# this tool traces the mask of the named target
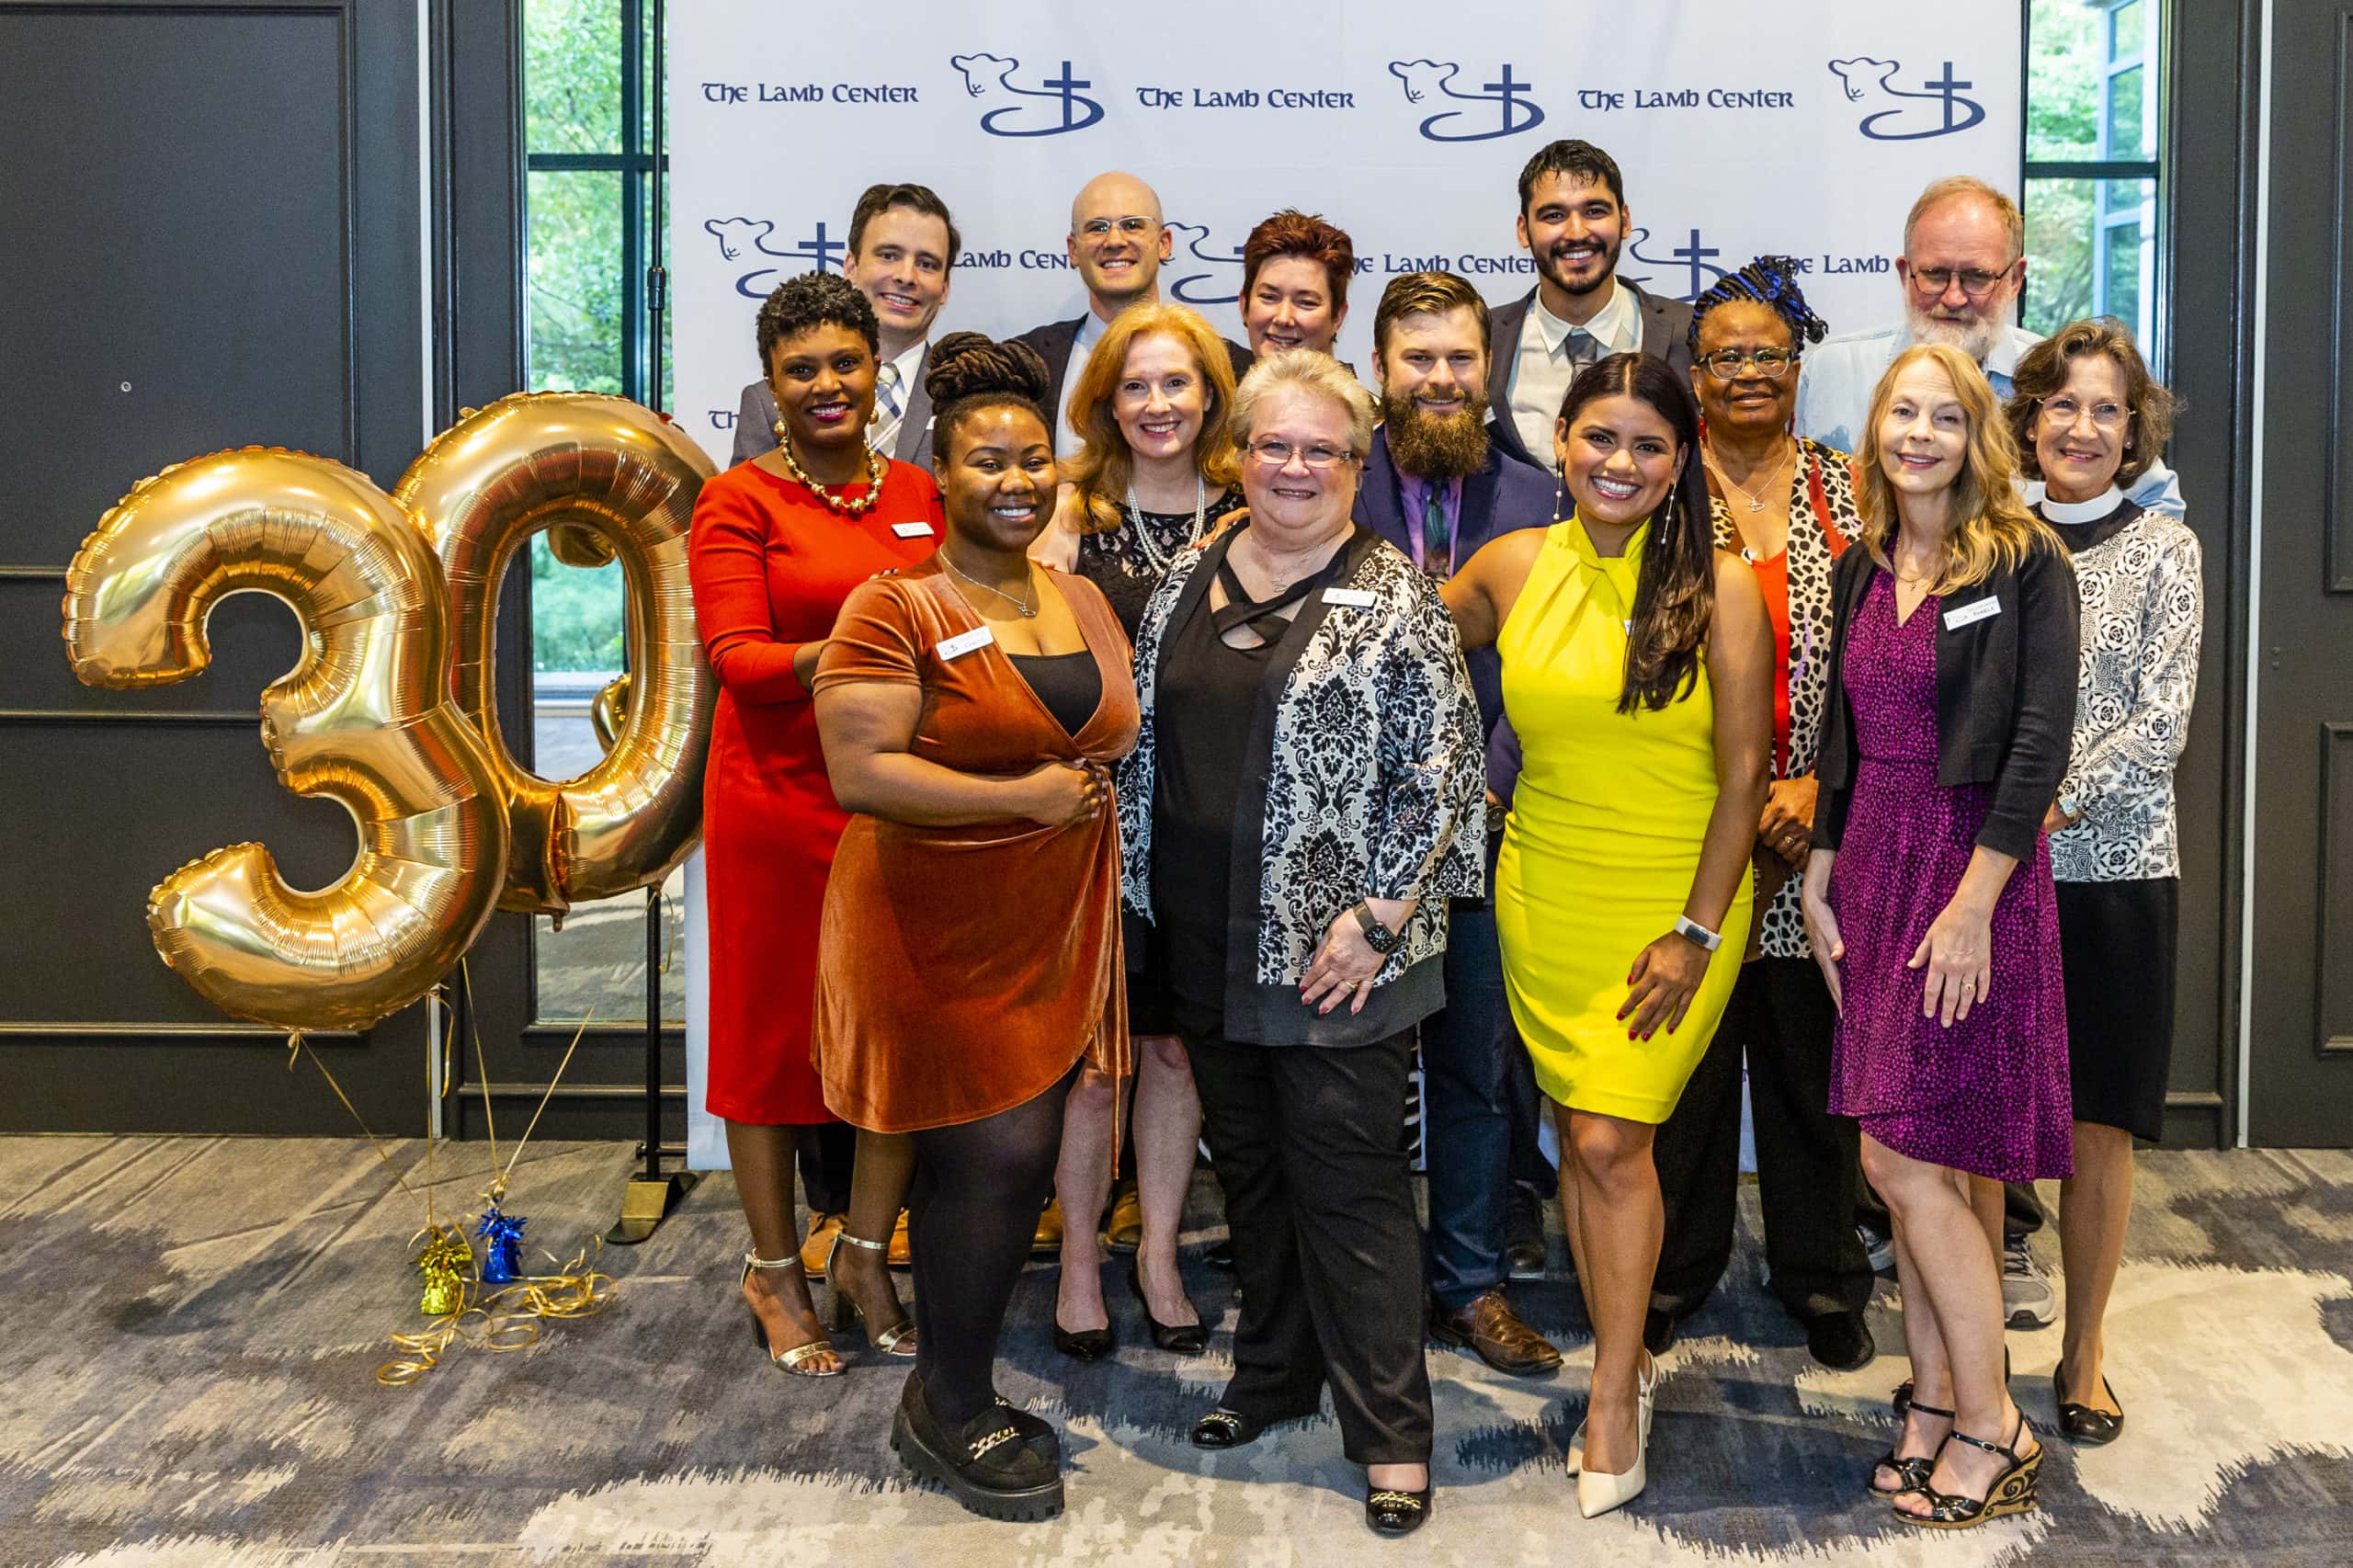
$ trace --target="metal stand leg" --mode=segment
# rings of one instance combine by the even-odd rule
[[[663,1021],[661,984],[662,939],[661,889],[659,885],[646,889],[645,1020],[645,1137],[642,1148],[644,1164],[640,1174],[629,1183],[620,1217],[603,1239],[613,1244],[634,1245],[651,1237],[677,1200],[699,1181],[699,1174],[682,1169],[663,1173],[661,1036]]]

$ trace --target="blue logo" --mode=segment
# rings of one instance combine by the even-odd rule
[[[1709,259],[1722,255],[1721,248],[1706,246],[1698,229],[1689,230],[1687,243],[1662,256],[1645,254],[1642,246],[1652,236],[1649,229],[1637,227],[1627,244],[1627,250],[1637,260],[1654,267],[1662,267],[1688,275],[1688,288],[1677,297],[1689,301],[1727,275],[1724,268],[1711,265]],[[1629,277],[1629,280],[1640,284],[1647,281],[1647,275]]]
[[[1892,80],[1900,62],[1859,58],[1827,62],[1828,70],[1840,80],[1845,96],[1851,103],[1865,103],[1879,96],[1899,100],[1892,107],[1879,108],[1860,120],[1859,130],[1866,138],[1892,141],[1919,140],[1960,132],[1979,124],[1986,117],[1983,104],[1961,94],[1974,83],[1955,78],[1953,63],[1944,61],[1942,77],[1922,82],[1920,91],[1895,86]]]
[[[1241,246],[1221,249],[1209,247],[1211,231],[1207,226],[1171,222],[1167,225],[1172,236],[1172,262],[1182,263],[1188,259],[1218,267],[1239,267],[1243,257]],[[1233,303],[1239,299],[1239,278],[1234,278],[1228,292],[1205,291],[1221,287],[1222,279],[1211,272],[1192,272],[1175,278],[1168,287],[1174,300],[1195,306]]]
[[[717,242],[722,259],[730,261],[756,260],[761,257],[802,261],[809,265],[794,271],[826,270],[847,254],[847,241],[830,238],[825,222],[817,222],[813,234],[792,248],[779,248],[768,242],[777,225],[771,221],[736,217],[706,221],[703,227]],[[761,265],[737,277],[735,291],[748,298],[764,300],[776,284],[771,280],[785,268],[772,265]]]
[[[1509,63],[1499,66],[1498,80],[1483,84],[1477,93],[1460,90],[1452,84],[1461,68],[1458,63],[1418,60],[1389,62],[1388,72],[1401,82],[1408,103],[1418,104],[1430,100],[1433,94],[1455,103],[1493,105],[1496,112],[1492,124],[1460,108],[1431,114],[1420,121],[1419,130],[1424,138],[1443,142],[1477,142],[1517,134],[1540,125],[1546,117],[1541,107],[1525,96],[1533,84],[1515,79]]]
[[[1080,90],[1093,85],[1092,81],[1075,76],[1070,61],[1061,62],[1061,74],[1034,87],[1019,86],[1011,80],[1019,60],[985,53],[951,56],[950,64],[961,74],[968,96],[984,99],[994,93],[1018,100],[983,114],[979,124],[986,133],[1008,138],[1054,135],[1083,130],[1104,119],[1103,104]]]

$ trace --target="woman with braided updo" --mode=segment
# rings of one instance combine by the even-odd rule
[[[1083,1065],[1124,1077],[1130,1054],[1120,920],[1120,837],[1108,767],[1134,747],[1140,721],[1127,640],[1102,593],[1086,580],[1031,562],[1027,552],[1052,513],[1056,493],[1045,366],[1028,347],[960,332],[936,343],[925,383],[936,408],[933,464],[947,525],[939,548],[916,564],[878,574],[848,596],[813,676],[816,715],[834,793],[849,816],[825,892],[811,1044],[829,1108],[865,1131],[912,1134],[917,1165],[909,1213],[921,1350],[893,1425],[892,1442],[909,1467],[989,1518],[1044,1519],[1062,1508],[1059,1443],[1052,1427],[998,1399],[991,1379],[1002,1322],[1054,1170],[1067,1091]]]
[[[1859,1134],[1854,1121],[1826,1113],[1834,1007],[1803,932],[1798,876],[1810,847],[1815,786],[1812,769],[1825,702],[1833,564],[1859,529],[1848,456],[1790,432],[1804,345],[1823,338],[1826,326],[1807,306],[1790,257],[1759,256],[1693,302],[1691,383],[1703,415],[1702,449],[1717,547],[1738,552],[1755,571],[1773,628],[1776,656],[1773,778],[1753,847],[1756,933],[1718,1032],[1654,1144],[1665,1209],[1665,1235],[1649,1322],[1654,1349],[1705,1300],[1728,1263],[1733,1237],[1744,1059],[1754,1122],[1770,1290],[1806,1333],[1815,1359],[1842,1370],[1865,1365],[1876,1352],[1863,1315],[1874,1277],[1855,1229]]]

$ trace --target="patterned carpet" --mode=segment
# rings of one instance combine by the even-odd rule
[[[1436,1349],[1438,1516],[1407,1543],[1371,1539],[1328,1420],[1221,1457],[1191,1450],[1183,1431],[1222,1381],[1225,1337],[1187,1364],[1143,1346],[1139,1309],[1112,1285],[1123,1346],[1115,1361],[1078,1369],[1050,1349],[1051,1267],[1024,1278],[1000,1386],[1066,1425],[1071,1509],[1059,1522],[1018,1528],[974,1521],[941,1494],[910,1486],[882,1440],[901,1375],[863,1358],[844,1379],[796,1383],[764,1369],[731,1289],[740,1231],[727,1178],[706,1180],[648,1245],[603,1253],[620,1292],[604,1315],[552,1325],[537,1347],[509,1356],[461,1349],[414,1388],[378,1386],[387,1331],[420,1324],[404,1245],[419,1217],[361,1141],[0,1138],[0,1296],[9,1341],[0,1381],[0,1563],[225,1564],[236,1568],[583,1562],[705,1568],[785,1563],[1349,1564],[1383,1553],[1419,1563],[1948,1565],[2353,1563],[2353,1154],[2143,1154],[2140,1203],[2111,1319],[2111,1374],[2132,1424],[2115,1447],[2079,1453],[2053,1440],[2039,1514],[1949,1537],[1907,1530],[1860,1494],[1859,1477],[1890,1436],[1884,1396],[1904,1369],[1894,1353],[1853,1376],[1824,1372],[1757,1285],[1753,1245],[1666,1361],[1647,1494],[1627,1510],[1589,1522],[1575,1517],[1560,1457],[1579,1412],[1591,1352],[1568,1284],[1519,1288],[1528,1315],[1572,1348],[1566,1370],[1541,1383],[1502,1378],[1465,1356]],[[619,1145],[546,1145],[527,1152],[509,1200],[537,1242],[566,1253],[612,1219],[628,1166]],[[2057,1329],[2012,1335],[2020,1402],[2047,1426]],[[469,1203],[485,1184],[487,1150],[469,1144],[436,1156],[440,1199]],[[1230,1282],[1188,1258],[1188,1280],[1206,1316],[1231,1318]],[[1883,1347],[1901,1343],[1892,1288],[1874,1313]],[[403,1142],[392,1155],[410,1171],[424,1150]]]

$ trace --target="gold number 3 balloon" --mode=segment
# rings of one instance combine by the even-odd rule
[[[301,621],[306,651],[298,666],[262,693],[262,736],[281,779],[294,793],[337,799],[359,824],[358,856],[340,880],[314,893],[289,889],[260,844],[219,848],[166,877],[152,892],[147,915],[158,952],[201,994],[226,1012],[290,1029],[363,1027],[418,998],[467,949],[492,912],[503,881],[508,823],[483,742],[450,696],[448,606],[438,562],[419,525],[363,475],[319,456],[255,448],[204,456],[145,481],[105,517],[68,568],[64,633],[76,676],[87,684],[131,688],[189,679],[210,665],[206,619],[222,597],[254,589],[287,601]]]
[[[714,690],[692,620],[685,557],[690,507],[711,466],[695,446],[637,404],[590,393],[510,396],[437,438],[388,497],[362,474],[323,458],[259,447],[211,454],[145,480],[107,515],[69,567],[64,634],[78,678],[123,688],[186,680],[210,664],[205,622],[214,603],[235,591],[267,591],[292,606],[304,631],[304,659],[262,694],[263,738],[288,789],[341,801],[361,829],[358,857],[341,879],[315,893],[289,889],[261,845],[221,848],[165,878],[150,895],[150,928],[165,960],[223,1011],[290,1029],[363,1027],[419,999],[472,944],[495,906],[551,912],[659,880],[692,847]],[[506,752],[492,697],[495,593],[511,555],[536,528],[561,526],[570,560],[620,559],[629,590],[631,699],[608,756],[578,778],[555,784],[524,771]]]

